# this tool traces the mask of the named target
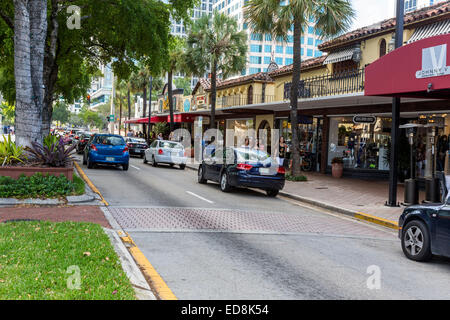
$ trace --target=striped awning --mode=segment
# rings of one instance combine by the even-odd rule
[[[323,64],[325,65],[334,63],[348,60],[352,59],[354,52],[355,48],[351,46],[351,48],[344,49],[340,51],[330,53],[324,61]]]
[[[427,38],[435,36],[449,34],[450,32],[450,19],[445,20],[441,21],[435,23],[423,26],[420,27],[415,30],[414,33],[407,43],[409,44],[410,43]]]

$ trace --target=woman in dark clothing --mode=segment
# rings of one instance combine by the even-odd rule
[[[285,160],[287,151],[287,146],[284,141],[284,137],[282,135],[280,138],[279,147],[279,151],[278,156],[280,160],[280,165],[285,166],[286,166]]]

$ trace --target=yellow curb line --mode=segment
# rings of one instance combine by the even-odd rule
[[[130,245],[128,249],[137,263],[141,268],[146,276],[150,280],[152,289],[154,290],[159,299],[164,300],[178,300],[171,290],[159,274],[151,264],[129,235],[127,232],[125,236],[121,231],[117,231],[122,241]]]
[[[78,163],[74,161],[74,164],[78,172],[82,178],[94,192],[98,194],[101,198],[103,203],[107,206],[109,206],[108,202],[105,200],[100,192],[90,180],[84,172]]]
[[[381,218],[369,214],[361,213],[363,212],[358,212],[353,216],[356,218],[366,221],[376,224],[386,227],[396,230],[400,230],[397,222]]]

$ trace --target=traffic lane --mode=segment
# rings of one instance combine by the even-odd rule
[[[304,234],[300,235],[267,235],[216,233],[154,233],[132,232],[131,236],[177,297],[184,300],[193,299],[260,299],[264,300],[271,299],[450,299],[450,293],[448,289],[450,282],[448,275],[450,268],[449,259],[435,259],[430,263],[419,263],[408,260],[404,257],[397,240],[389,240]],[[380,272],[380,288],[368,287],[367,283],[377,285],[369,279],[373,274],[368,272],[368,267],[377,268]]]
[[[273,198],[266,196],[265,192],[244,188],[237,188],[228,194],[221,191],[218,183],[208,181],[207,185],[197,183],[197,172],[192,170],[180,170],[177,166],[173,167],[166,165],[160,165],[156,168],[149,164],[144,164],[136,158],[129,163],[138,168],[141,175],[150,174],[152,178],[152,184],[161,183],[167,184],[169,189],[173,190],[174,202],[176,202],[182,207],[190,206],[195,207],[225,208],[241,210],[256,210],[269,211],[290,212],[294,213],[298,211],[298,207],[287,201],[279,197]],[[192,203],[189,199],[187,203],[183,203],[186,199],[186,193],[191,198],[196,200]],[[176,201],[178,197],[182,198],[182,201]],[[131,170],[132,174],[137,173]]]

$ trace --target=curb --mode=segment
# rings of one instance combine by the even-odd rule
[[[361,220],[386,227],[391,229],[398,230],[399,227],[397,222],[382,218],[372,215],[361,212],[351,210],[322,202],[312,199],[297,195],[282,191],[280,191],[279,195],[298,201],[310,204],[319,207],[342,214]],[[186,167],[192,170],[199,170],[193,165],[186,165]]]
[[[146,284],[150,286],[154,296],[160,300],[177,300],[176,297],[156,270],[151,264],[130,236],[130,235],[123,230],[106,207],[102,207],[101,209],[111,226],[116,230],[115,236],[121,239],[122,245],[128,249],[127,254],[132,256],[131,260],[133,265],[139,270],[140,275],[145,279],[147,279]]]
[[[75,161],[73,162],[78,172],[81,177],[86,183],[90,188],[90,189],[101,197],[101,202],[102,202],[107,206],[109,205],[107,201],[105,200],[100,192],[91,181],[84,172],[79,164]]]
[[[368,222],[386,227],[391,229],[398,230],[399,228],[398,223],[394,221],[389,220],[368,214],[339,207],[322,202],[308,198],[285,192],[280,191],[279,195],[295,200],[313,205],[319,207],[343,214],[354,218]]]

